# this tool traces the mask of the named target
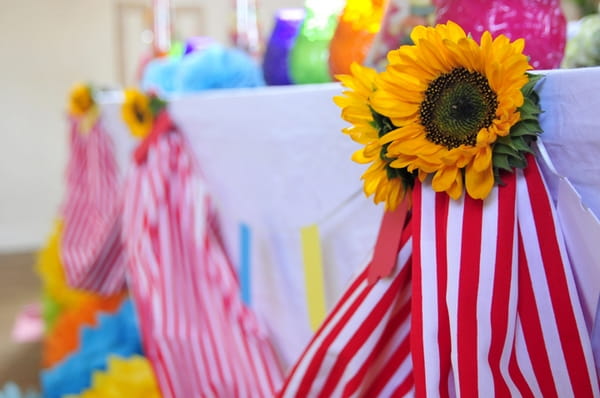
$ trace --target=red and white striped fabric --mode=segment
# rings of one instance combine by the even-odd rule
[[[120,217],[121,205],[119,175],[112,142],[109,136],[103,129],[100,122],[96,122],[89,132],[82,132],[79,121],[72,121],[70,137],[70,156],[67,167],[66,178],[66,195],[62,210],[64,225],[63,235],[61,243],[61,256],[67,280],[71,286],[107,295],[116,293],[124,289],[126,256],[121,237],[121,221]]]
[[[412,243],[410,223],[403,233],[396,266],[391,276],[374,284],[369,284],[368,267],[356,277],[317,332],[300,358],[291,371],[279,396],[284,397],[386,397],[410,395],[414,390],[410,350],[411,310],[411,265]]]
[[[271,397],[282,382],[281,370],[264,331],[257,321],[252,311],[244,306],[240,299],[238,282],[217,233],[208,195],[193,163],[193,159],[180,133],[175,130],[149,137],[144,147],[147,153],[137,157],[140,163],[134,168],[128,180],[124,216],[128,248],[130,252],[129,283],[138,311],[146,355],[152,363],[164,397]]]
[[[507,186],[495,189],[485,201],[468,198],[453,202],[445,193],[436,193],[427,185],[417,184],[413,192],[412,237],[412,258],[406,271],[400,261],[392,277],[379,282],[369,290],[369,300],[363,300],[356,306],[356,296],[363,297],[364,284],[353,283],[289,376],[281,395],[285,397],[318,396],[378,396],[361,394],[356,384],[370,388],[373,378],[348,365],[345,377],[338,377],[336,366],[320,365],[324,357],[328,363],[358,363],[364,366],[373,366],[373,360],[408,344],[404,338],[377,337],[377,331],[388,328],[391,321],[388,317],[376,318],[371,314],[389,310],[398,301],[406,301],[406,289],[410,284],[410,369],[408,359],[401,365],[388,361],[383,368],[386,373],[401,372],[388,382],[390,392],[379,396],[452,397],[600,397],[590,341],[583,317],[571,270],[551,203],[535,160],[530,157],[528,169],[506,178]],[[395,286],[396,297],[391,298],[386,287],[397,282],[403,271],[411,274],[411,280]],[[328,339],[318,338],[331,330],[343,330],[348,332]],[[354,306],[352,316],[345,316],[348,306]],[[331,390],[343,393],[330,395]]]

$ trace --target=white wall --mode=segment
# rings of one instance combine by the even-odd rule
[[[110,2],[95,0],[0,0],[0,110],[0,246],[0,250],[37,248],[45,238],[58,207],[62,192],[62,176],[66,155],[66,125],[63,118],[66,93],[73,82],[81,79],[114,83],[113,65],[110,61],[112,54]]]
[[[118,85],[116,39],[116,0],[0,0],[0,251],[26,250],[38,248],[44,241],[60,204],[63,192],[63,174],[67,153],[67,133],[64,113],[66,96],[71,85],[77,81],[89,81],[99,84]],[[206,17],[206,33],[222,40],[226,38],[231,19],[229,0],[178,0],[175,4],[203,6]],[[302,6],[303,0],[259,0],[261,8],[259,15],[263,23],[263,35],[269,35],[273,11],[279,7]],[[130,0],[142,4],[151,4],[150,0]]]

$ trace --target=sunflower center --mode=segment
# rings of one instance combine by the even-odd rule
[[[134,103],[133,108],[133,112],[136,119],[139,123],[144,123],[145,121],[145,114],[141,107],[138,103]]]
[[[464,145],[475,146],[477,134],[482,128],[489,127],[492,123],[498,106],[497,95],[491,88],[485,76],[478,72],[470,72],[465,68],[456,68],[448,73],[443,74],[431,82],[425,92],[425,98],[420,107],[420,120],[426,131],[426,138],[433,143],[452,149]]]

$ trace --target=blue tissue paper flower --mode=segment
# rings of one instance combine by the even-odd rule
[[[109,355],[116,355],[127,358],[137,354],[142,354],[141,340],[133,303],[130,299],[124,302],[119,310],[114,314],[100,314],[97,327],[84,327],[80,333],[80,349],[67,357],[52,368],[42,372],[41,379],[42,389],[45,398],[58,398],[68,394],[78,394],[90,387],[92,375],[96,370],[106,370]]]
[[[158,58],[151,61],[147,64],[144,70],[141,85],[144,92],[153,92],[162,97],[165,97],[171,94],[175,91],[174,80],[182,58],[176,57],[167,57],[165,58]]]
[[[175,90],[179,93],[185,93],[215,89],[252,87],[265,86],[261,67],[247,54],[239,50],[231,48],[226,48],[220,45],[213,45],[204,50],[189,54],[182,59],[175,78]]]
[[[39,394],[32,391],[22,392],[18,386],[14,383],[10,382],[5,384],[4,388],[0,390],[0,398],[38,398],[42,397]]]

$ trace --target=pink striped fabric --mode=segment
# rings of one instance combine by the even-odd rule
[[[220,241],[209,199],[189,152],[179,131],[171,131],[149,137],[147,153],[139,156],[140,162],[132,171],[126,187],[127,194],[124,209],[124,224],[130,256],[129,268],[129,283],[138,310],[146,354],[152,363],[164,397],[271,397],[282,382],[281,370],[264,331],[253,314],[240,300],[238,282]]]
[[[68,283],[74,287],[88,290],[107,295],[116,293],[124,289],[126,256],[121,237],[121,222],[120,217],[121,205],[119,177],[112,141],[98,121],[88,133],[81,133],[78,121],[72,121],[70,140],[70,155],[66,175],[66,194],[62,209],[64,229],[61,245],[61,255]]]
[[[600,397],[590,341],[585,325],[571,270],[551,203],[535,160],[530,157],[528,170],[506,177],[507,186],[493,191],[485,201],[468,198],[453,202],[445,193],[435,193],[429,186],[419,184],[414,188],[411,227],[412,255],[408,261],[403,258],[406,243],[400,253],[398,266],[392,277],[381,281],[365,293],[366,287],[356,282],[350,287],[289,376],[281,395],[287,397],[324,396],[511,397]],[[408,359],[401,364],[388,360],[383,369],[385,374],[403,371],[386,382],[390,386],[385,394],[366,395],[358,392],[357,385],[369,390],[373,378],[348,365],[346,376],[338,377],[337,363],[356,363],[377,369],[378,360],[389,351],[406,346],[406,338],[379,337],[376,332],[389,327],[390,319],[372,314],[390,310],[397,301],[410,301],[410,339]],[[386,287],[396,283],[402,273],[411,274],[410,280],[395,285],[393,298]],[[331,330],[345,330],[347,334],[331,335]],[[353,310],[352,316],[344,316],[350,306]],[[356,308],[357,296],[362,299]],[[332,391],[343,392],[331,396]],[[318,338],[324,334],[330,339]]]

